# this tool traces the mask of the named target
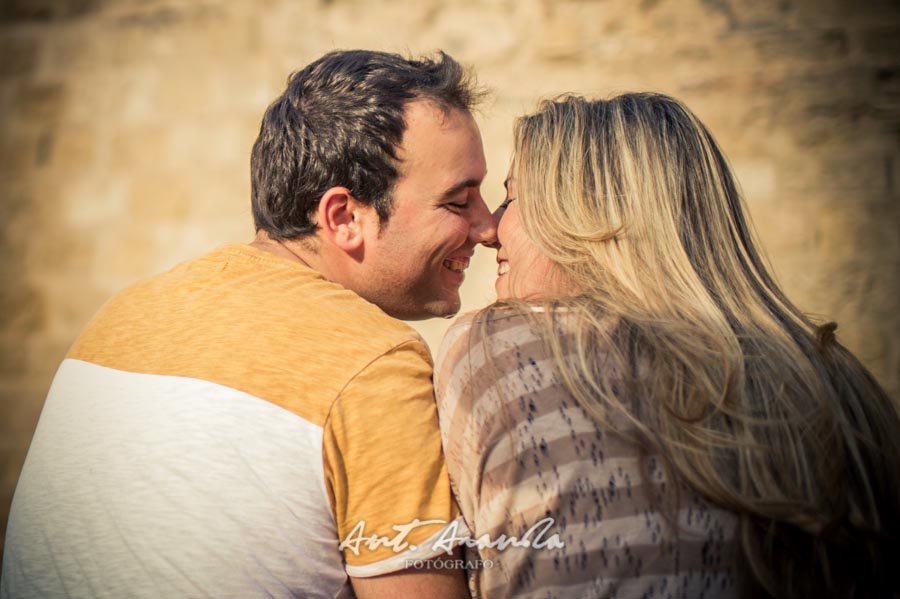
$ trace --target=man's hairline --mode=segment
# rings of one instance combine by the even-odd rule
[[[403,140],[408,130],[407,112],[412,105],[420,103],[431,107],[442,115],[442,124],[450,114],[456,111],[468,116],[474,120],[473,106],[460,106],[426,94],[418,94],[403,103],[403,127],[400,142],[393,147],[399,157],[402,146]],[[386,229],[394,209],[394,195],[397,185],[405,175],[402,168],[403,160],[398,158],[394,165],[398,174],[391,182],[390,186],[386,191],[384,197],[389,208],[387,217],[383,219],[379,216],[379,235]],[[368,205],[374,207],[374,200]]]
[[[461,106],[424,94],[418,94],[403,103],[403,127],[400,142],[392,147],[399,156],[399,150],[402,150],[403,139],[408,131],[408,127],[407,114],[410,106],[419,103],[429,105],[442,115],[442,125],[448,116],[456,111],[471,118],[475,123],[475,104]],[[397,182],[403,177],[403,173],[400,167],[403,162],[403,159],[397,159],[394,166],[397,168],[398,174],[393,181],[387,193],[392,195]]]
[[[406,116],[410,106],[419,103],[429,105],[445,119],[456,110],[474,120],[474,105],[460,106],[427,94],[417,94],[403,103],[402,118],[403,126],[400,143],[392,147],[399,156],[399,152],[402,148],[403,139],[408,129],[408,124]],[[398,173],[383,196],[389,209],[386,217],[382,219],[379,214],[379,237],[386,229],[394,210],[394,195],[396,186],[404,176],[401,166],[404,161],[399,158],[393,163]],[[318,223],[314,223],[315,229],[307,234],[285,240],[292,241],[307,241],[318,240],[320,229]],[[375,198],[365,205],[371,208],[375,209]],[[321,195],[318,202],[321,202]]]

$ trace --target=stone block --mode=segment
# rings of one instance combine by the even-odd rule
[[[895,151],[886,155],[885,159],[887,186],[887,192],[889,201],[897,202],[900,195],[900,156]]]
[[[243,11],[240,17],[226,14],[221,7],[215,8],[211,5],[203,6],[198,4],[198,8],[191,13],[184,34],[178,41],[179,52],[189,55],[203,56],[206,65],[222,64],[227,65],[258,53],[260,42],[255,10]]]
[[[80,32],[78,40],[85,55],[81,57],[82,61],[89,59],[95,68],[102,70],[109,69],[115,70],[149,66],[158,69],[176,63],[180,60],[194,60],[195,56],[186,54],[179,56],[179,44],[186,34],[181,26],[167,27],[132,27],[113,22],[105,24],[103,31],[95,31],[96,39],[84,40],[83,35],[90,32]]]
[[[93,236],[97,233],[85,235],[84,231],[71,228],[60,222],[61,218],[41,225],[41,229],[48,235],[52,235],[53,243],[31,243],[22,258],[23,262],[30,273],[35,273],[29,276],[32,280],[65,276],[71,272],[84,274],[91,262],[95,242]],[[76,287],[75,291],[80,293],[80,288]]]
[[[0,78],[23,75],[27,74],[33,71],[38,62],[40,46],[34,37],[12,36],[3,36],[0,40],[0,56],[2,60],[0,64]]]
[[[10,333],[5,333],[0,340],[0,374],[4,379],[9,380],[14,377],[22,376],[27,370],[27,356],[20,337],[16,334]],[[11,314],[4,317],[0,322],[5,329],[7,319],[17,318],[19,316]]]
[[[43,398],[47,392],[58,368],[76,337],[87,321],[86,319],[79,328],[63,337],[58,330],[48,329],[44,334],[32,336],[26,340],[28,359],[28,376],[20,382],[25,388],[27,393],[31,393],[30,397],[37,398]],[[67,297],[71,292],[66,296],[54,298],[57,304],[67,301]]]
[[[43,296],[24,281],[18,281],[2,286],[0,290],[0,313],[4,314],[4,318],[0,323],[0,331],[5,335],[26,335],[40,332],[46,321],[46,300]]]
[[[42,43],[42,56],[45,67],[52,72],[77,73],[82,74],[86,71],[91,70],[95,71],[102,68],[103,58],[97,47],[103,38],[99,31],[89,26],[60,28],[51,36],[43,36]]]
[[[885,167],[885,154],[883,150],[856,146],[856,148],[836,148],[828,147],[828,152],[811,153],[807,156],[788,155],[778,163],[777,177],[782,191],[803,192],[819,191],[828,193],[837,192],[849,199],[860,197],[864,192],[884,193],[887,188],[887,171]]]
[[[65,272],[52,277],[48,276],[41,277],[36,283],[48,299],[52,309],[48,311],[48,341],[58,341],[57,346],[35,348],[32,343],[32,354],[47,358],[47,362],[41,365],[38,358],[32,358],[33,369],[46,371],[48,367],[55,370],[52,362],[62,358],[68,347],[110,295],[98,289],[89,281],[89,270],[94,262],[94,254],[92,250],[90,256],[84,256],[84,266],[69,268]]]
[[[480,5],[476,3],[453,6],[448,3],[437,3],[433,12],[422,15],[423,27],[414,22],[409,23],[410,30],[418,32],[416,36],[418,46],[428,51],[428,38],[445,38],[453,40],[453,47],[448,49],[457,59],[467,63],[476,61],[482,64],[508,64],[517,60],[523,55],[523,49],[517,43],[521,27],[517,25],[531,19],[536,9],[533,2],[519,2],[508,8],[498,4]]]
[[[115,73],[104,68],[90,71],[73,71],[67,85],[66,99],[61,117],[64,121],[84,124],[110,122],[118,119],[123,110],[121,105],[127,100],[128,88],[123,81],[131,73]]]
[[[847,31],[837,28],[829,28],[820,30],[808,30],[804,29],[792,30],[781,29],[773,31],[755,32],[748,35],[756,51],[763,62],[776,61],[782,62],[805,61],[813,61],[817,62],[838,60],[847,57],[849,52],[849,41]]]
[[[872,91],[872,80],[871,69],[845,63],[830,63],[826,65],[817,65],[813,68],[794,67],[790,68],[783,67],[764,77],[758,77],[757,81],[761,87],[760,91],[779,103],[779,107],[785,104],[802,109],[807,105],[854,101],[864,100]],[[791,114],[791,118],[805,118],[803,114]]]
[[[22,177],[34,170],[38,161],[38,137],[32,132],[27,133],[17,132],[10,132],[0,136],[0,175]],[[4,198],[0,196],[0,202]],[[4,193],[0,189],[0,194]]]
[[[331,37],[334,26],[343,23],[346,32],[370,33],[360,31],[359,22],[366,17],[364,12],[343,3],[337,3],[332,6],[323,7],[321,2],[307,0],[299,2],[273,2],[264,10],[256,11],[252,21],[248,20],[255,28],[262,54],[270,56],[287,55],[295,59],[319,45],[326,38]],[[425,3],[409,4],[407,13],[417,13]],[[316,23],[317,27],[305,27],[303,35],[296,35],[302,23]],[[383,4],[383,10],[389,10],[390,4]],[[333,43],[331,47],[339,47]],[[312,60],[311,55],[306,61]]]
[[[773,198],[777,188],[776,169],[772,161],[760,158],[761,159],[738,159],[733,162],[733,169],[743,191],[745,200],[749,203],[758,203],[767,201]]]
[[[168,28],[180,23],[184,20],[186,14],[175,6],[160,5],[153,3],[138,4],[128,6],[114,17],[114,22],[117,26],[129,28],[156,30]]]
[[[847,26],[882,26],[893,21],[896,25],[897,17],[897,5],[896,0],[863,0],[852,2],[845,0],[789,0],[794,21],[807,26],[817,26],[823,24],[841,24]]]
[[[536,51],[539,57],[552,61],[576,61],[583,50],[581,34],[578,23],[565,19],[554,19],[542,23],[536,41]]]
[[[847,191],[865,191],[883,193],[887,188],[887,171],[885,167],[885,154],[881,152],[868,152],[859,148],[849,160],[847,155],[832,158],[830,157],[823,160],[820,167],[820,177],[823,184],[833,189]]]
[[[167,222],[180,222],[186,220],[190,212],[194,194],[190,174],[159,171],[154,173],[137,176],[130,181],[126,195],[127,217],[147,227],[152,227],[154,223]]]
[[[29,21],[55,21],[83,17],[99,10],[104,6],[104,0],[6,0],[0,4],[0,21],[12,22]]]
[[[738,79],[731,75],[719,74],[710,77],[702,78],[696,78],[693,80],[680,83],[679,88],[679,92],[688,96],[698,94],[698,95],[719,94],[733,90],[738,84]]]
[[[827,149],[842,146],[850,150],[860,143],[861,137],[881,134],[881,124],[874,122],[877,117],[877,108],[870,99],[854,98],[842,98],[837,94],[824,93],[796,104],[793,114],[793,135],[797,145],[806,151],[815,148]]]
[[[297,64],[288,65],[282,69],[266,61],[258,59],[245,58],[209,69],[211,91],[210,102],[211,113],[233,116],[237,114],[246,116],[251,114],[258,124],[265,109],[285,88],[288,75],[303,65]]]
[[[105,154],[108,166],[121,172],[140,172],[157,169],[168,162],[167,149],[169,136],[172,132],[169,127],[162,126],[158,124],[142,124],[125,125],[112,129],[108,143],[108,150]]]
[[[65,85],[60,82],[29,82],[19,88],[15,98],[14,108],[19,118],[38,120],[44,121],[58,117],[63,110],[65,98]]]
[[[702,0],[701,4],[706,10],[706,18],[719,18],[724,19],[728,30],[754,30],[782,27],[788,15],[790,7],[790,2],[786,0]]]
[[[202,63],[192,63],[185,61],[180,64],[166,64],[165,69],[160,71],[158,82],[153,99],[153,110],[160,117],[167,120],[186,117],[202,117],[208,114],[209,101],[214,91],[214,87],[212,79]]]
[[[888,265],[897,263],[897,258],[900,254],[900,236],[896,235],[900,227],[900,211],[883,203],[869,201],[855,205],[849,202],[844,204],[834,203],[828,208],[820,209],[816,217],[816,238],[817,252],[825,264],[835,268],[863,273],[879,273],[869,283],[872,288],[863,295],[870,296],[874,293],[892,287],[889,295],[896,299],[898,277]],[[871,297],[873,304],[866,307],[866,311],[886,309],[893,300],[886,296],[881,298]],[[855,273],[847,273],[847,276],[862,276]],[[860,289],[859,283],[850,287]],[[885,310],[893,315],[894,309]]]
[[[892,26],[882,26],[862,29],[858,34],[860,41],[862,50],[867,56],[888,61],[894,63],[900,60],[900,46],[900,25],[895,24]]]
[[[39,418],[44,398],[43,394],[37,395],[30,389],[23,385],[16,385],[17,392],[15,396],[0,398],[0,407],[5,417],[3,428],[6,435],[9,435],[10,447],[0,449],[0,459],[4,462],[2,466],[4,473],[5,482],[9,483],[9,474],[16,474],[24,462],[25,455]]]
[[[190,221],[202,226],[235,223],[252,224],[251,210],[249,166],[245,163],[240,165],[199,168],[193,173],[192,193],[188,201],[189,205]]]
[[[70,124],[66,123],[59,125],[47,133],[49,137],[46,164],[56,171],[61,171],[80,176],[95,163],[95,158],[98,148],[98,141],[94,126],[88,125]]]
[[[9,252],[6,263],[15,264],[20,261],[35,232],[44,224],[42,220],[43,205],[39,200],[40,192],[36,190],[33,182],[27,179],[21,180],[2,178],[0,182],[0,248]]]
[[[89,270],[89,279],[85,283],[102,294],[111,295],[121,290],[126,286],[163,270],[158,259],[161,249],[157,241],[157,231],[161,224],[137,221],[129,223],[121,223],[118,228],[106,232],[96,238],[93,263]]]
[[[885,103],[895,104],[900,103],[900,64],[893,67],[877,69],[875,73],[875,87],[876,101],[880,103]]]
[[[120,222],[129,218],[127,207],[127,180],[124,176],[105,173],[86,175],[70,181],[58,191],[62,203],[57,212],[58,220],[62,226],[72,229],[77,238],[83,236],[84,232],[105,227],[114,227]]]
[[[778,198],[772,201],[764,203],[748,203],[748,207],[755,231],[767,254],[780,260],[786,256],[804,255],[814,250],[816,246],[815,206],[811,203],[794,201],[783,198]],[[784,272],[792,272],[794,268],[789,268]]]
[[[248,173],[249,153],[239,122],[213,119],[193,119],[174,124],[166,139],[164,165],[174,170],[184,169],[184,165],[190,164],[200,168],[228,166]]]

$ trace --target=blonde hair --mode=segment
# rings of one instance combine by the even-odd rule
[[[521,224],[539,249],[561,268],[578,293],[551,303],[566,306],[565,321],[576,322],[574,346],[564,347],[555,310],[530,311],[550,347],[560,379],[594,419],[609,426],[614,412],[635,424],[643,450],[661,456],[671,476],[736,515],[746,594],[781,596],[866,596],[897,589],[888,556],[898,554],[898,512],[900,505],[900,420],[888,396],[864,367],[834,339],[835,323],[817,327],[787,299],[774,281],[755,246],[739,192],[724,155],[704,125],[682,103],[663,95],[642,93],[595,101],[569,96],[542,103],[537,113],[516,120],[513,170]]]

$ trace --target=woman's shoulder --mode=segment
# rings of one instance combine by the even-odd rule
[[[458,317],[446,332],[437,359],[446,358],[448,354],[468,353],[476,349],[490,353],[501,352],[513,346],[528,344],[540,339],[540,333],[536,325],[534,314],[529,306],[494,304],[480,310],[467,313]]]
[[[458,317],[448,329],[447,336],[475,335],[482,339],[498,336],[520,335],[533,336],[540,336],[538,323],[543,320],[556,322],[560,327],[565,328],[566,320],[563,316],[570,311],[565,307],[550,307],[538,304],[518,303],[514,304],[502,303],[494,303],[482,309],[464,314]]]

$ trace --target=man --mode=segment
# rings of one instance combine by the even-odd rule
[[[258,235],[250,245],[230,244],[112,297],[73,345],[51,388],[13,501],[4,563],[3,596],[212,597],[466,596],[462,570],[429,567],[447,544],[435,543],[459,524],[442,456],[431,385],[431,357],[422,339],[398,319],[452,316],[460,307],[458,290],[476,244],[495,242],[494,222],[478,190],[486,171],[480,135],[469,111],[477,95],[459,65],[445,54],[417,61],[382,53],[355,51],[330,53],[292,76],[284,93],[267,109],[252,155],[252,205]]]

